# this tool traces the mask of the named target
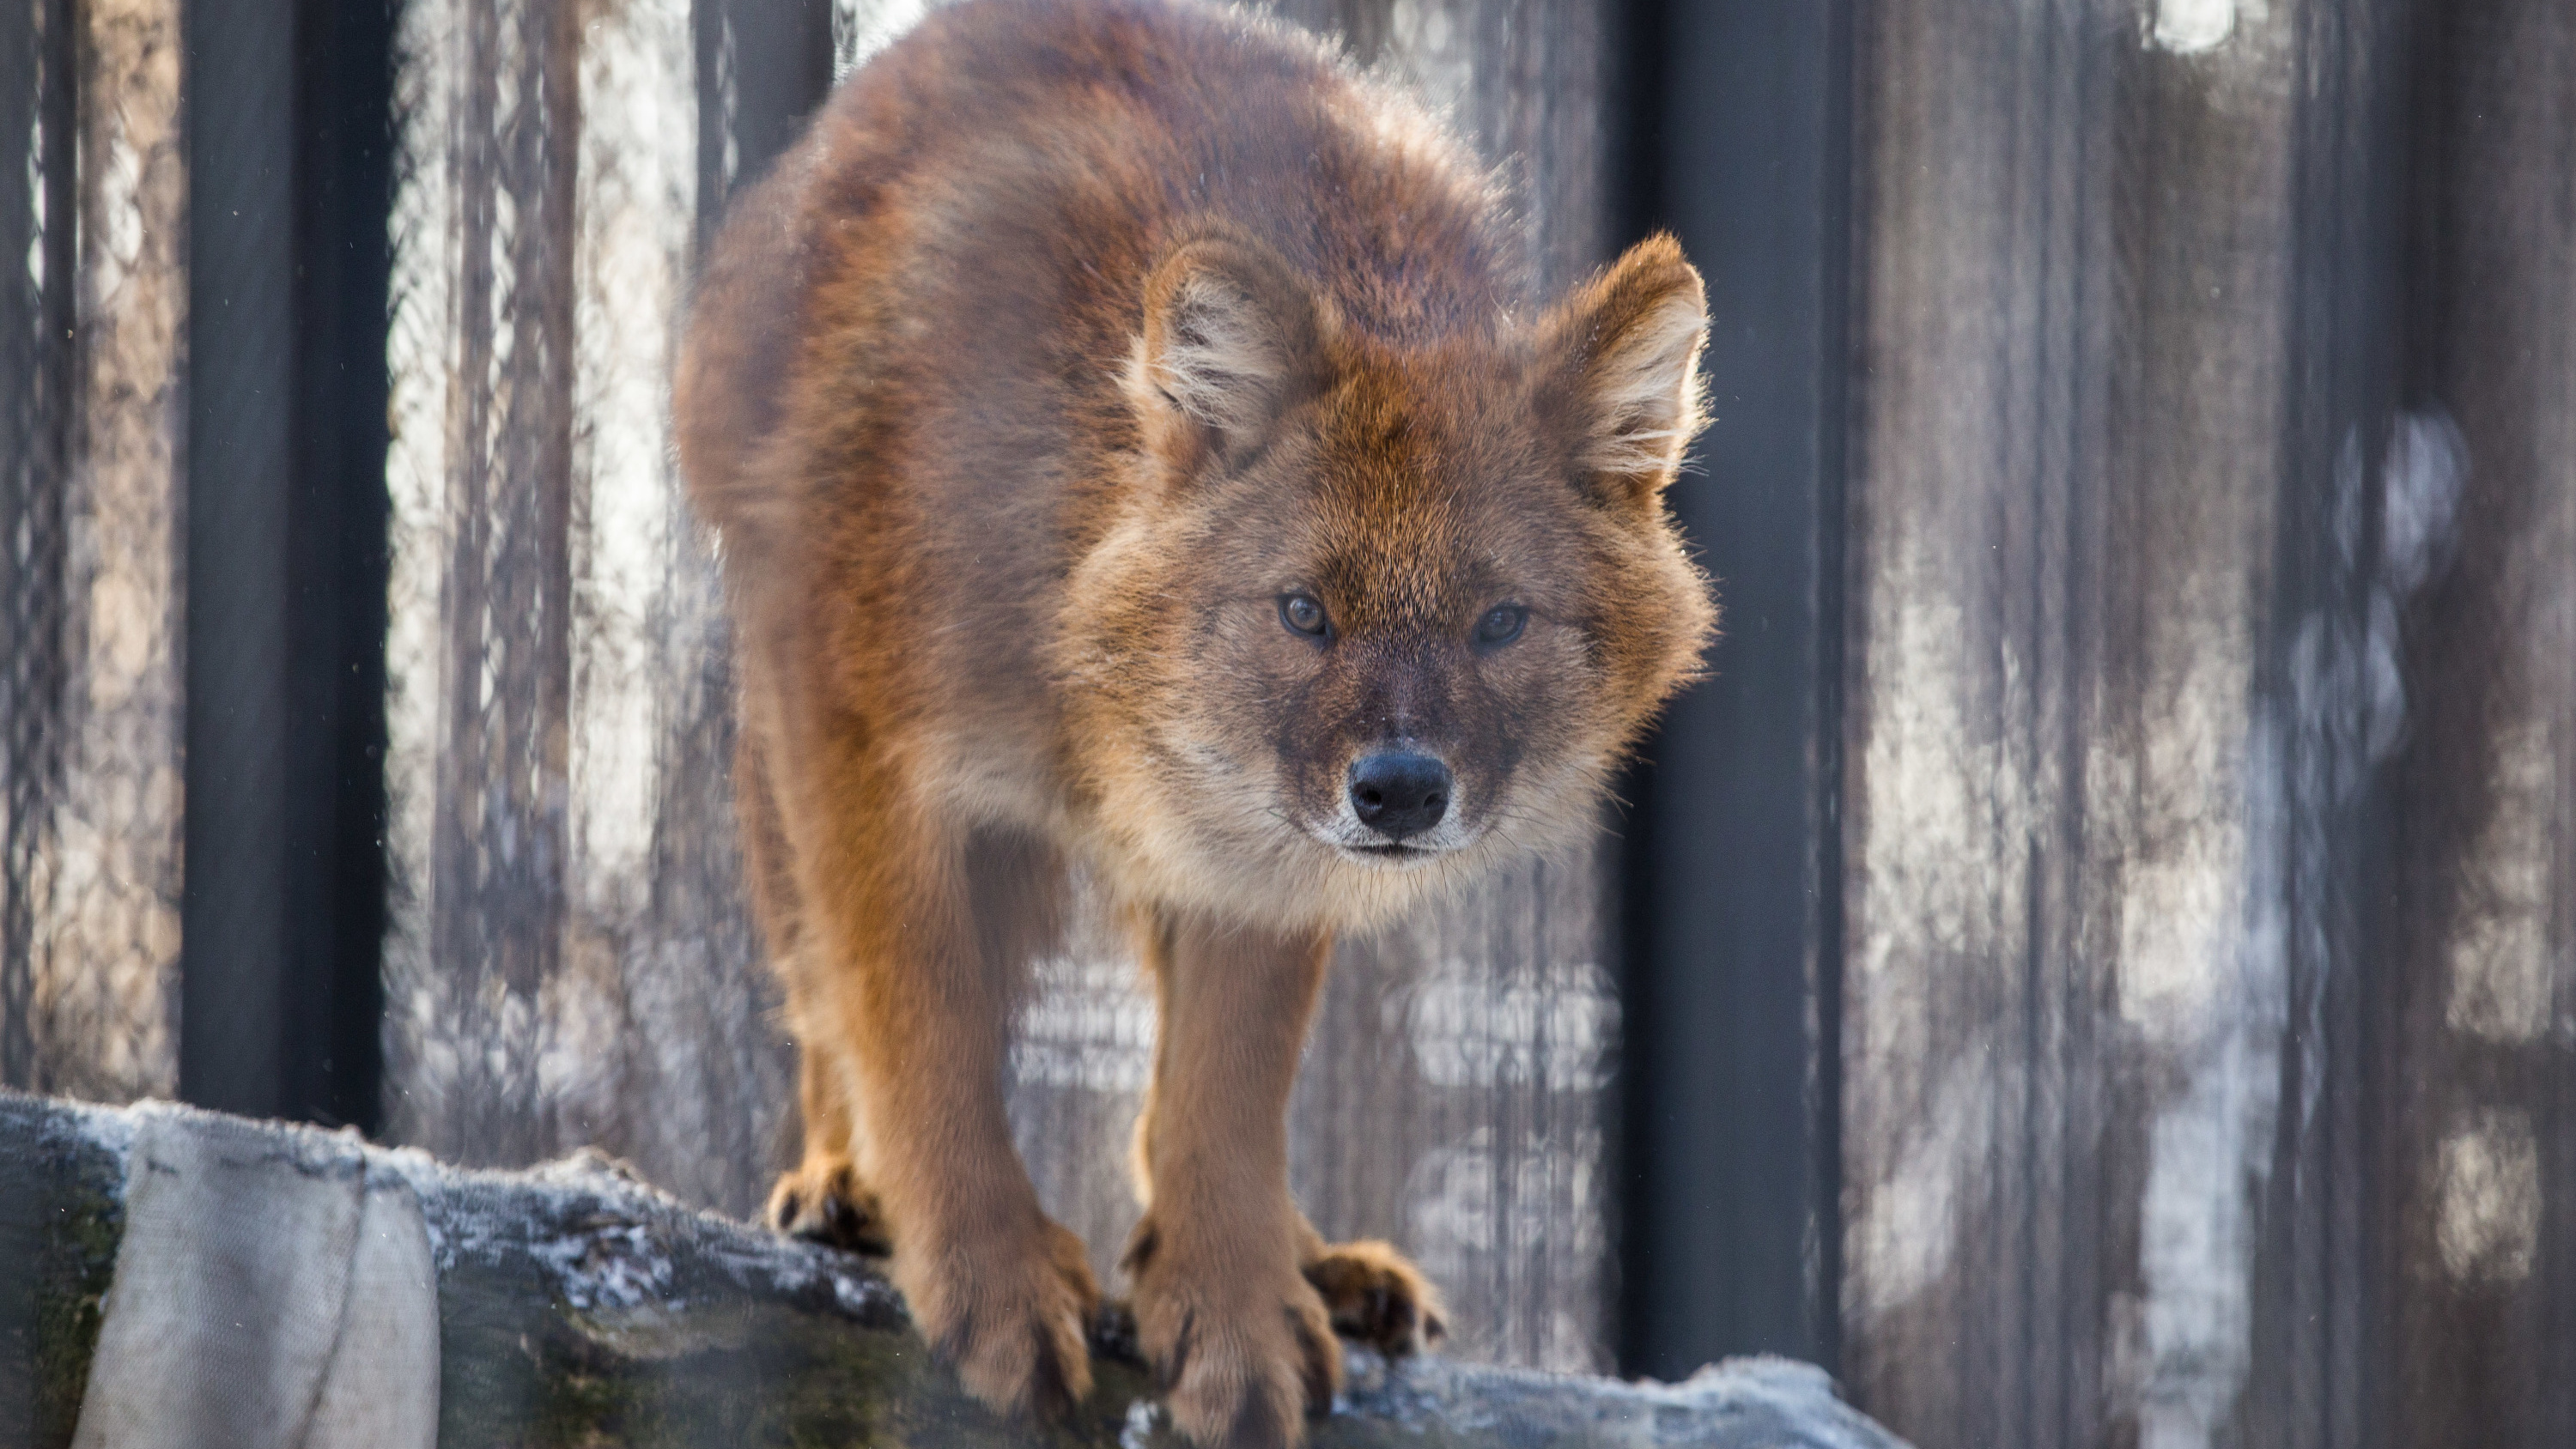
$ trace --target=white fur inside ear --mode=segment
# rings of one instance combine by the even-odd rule
[[[1162,322],[1159,354],[1149,359],[1149,376],[1155,386],[1179,411],[1228,435],[1254,432],[1267,423],[1288,370],[1286,350],[1275,323],[1251,297],[1220,277],[1202,272],[1181,283]]]
[[[1608,345],[1591,363],[1586,380],[1596,424],[1587,462],[1599,471],[1633,474],[1671,470],[1702,422],[1697,362],[1705,333],[1705,318],[1695,299],[1677,297],[1654,308]]]

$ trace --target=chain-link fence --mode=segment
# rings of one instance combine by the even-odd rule
[[[182,781],[180,671],[183,472],[178,445],[183,378],[185,173],[181,151],[178,10],[175,0],[50,1],[0,11],[0,135],[12,149],[0,190],[0,642],[0,1081],[113,1101],[175,1091]]]

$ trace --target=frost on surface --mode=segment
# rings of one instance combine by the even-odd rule
[[[0,1164],[17,1164],[77,1140],[88,1157],[76,1173],[0,1173],[0,1225],[55,1214],[64,1203],[25,1194],[75,1192],[127,1170],[134,1143],[180,1139],[225,1145],[239,1203],[256,1207],[263,1182],[283,1200],[363,1181],[371,1204],[380,1186],[416,1201],[436,1282],[434,1363],[443,1442],[521,1443],[533,1432],[586,1443],[872,1442],[897,1430],[905,1444],[979,1446],[1024,1442],[1025,1433],[965,1402],[953,1376],[935,1368],[877,1263],[697,1212],[594,1153],[519,1172],[455,1169],[410,1150],[365,1147],[349,1135],[231,1119],[168,1104],[113,1111],[0,1094]],[[1347,1394],[1312,1429],[1316,1449],[1420,1438],[1465,1449],[1529,1449],[1570,1442],[1731,1449],[1902,1449],[1901,1444],[1841,1401],[1821,1369],[1774,1358],[1729,1359],[1677,1384],[1630,1384],[1419,1357],[1391,1363],[1364,1349],[1347,1353]],[[1144,1370],[1095,1344],[1096,1391],[1056,1433],[1060,1443],[1142,1449],[1175,1443]],[[222,1361],[258,1366],[272,1347],[223,1323]]]

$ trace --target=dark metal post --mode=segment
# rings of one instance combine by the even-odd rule
[[[394,0],[296,0],[295,325],[287,726],[292,747],[286,1085],[289,1114],[376,1131],[381,1115],[385,871],[383,766],[389,497],[386,481],[389,299]]]
[[[723,204],[735,188],[762,175],[777,155],[796,139],[831,87],[833,58],[832,8],[828,0],[694,0],[692,17],[699,85],[699,187],[701,240],[711,240],[723,216]]]
[[[1724,637],[1708,659],[1713,675],[1676,702],[1630,783],[1623,869],[1625,952],[1621,1367],[1674,1377],[1725,1354],[1772,1350],[1833,1365],[1838,1347],[1839,756],[1840,584],[1849,171],[1849,26],[1846,0],[1644,0],[1631,6],[1631,185],[1637,228],[1672,228],[1708,281],[1713,325],[1706,361],[1715,419],[1672,503],[1724,600]]]
[[[181,1096],[226,1111],[373,1124],[377,1071],[381,787],[373,743],[382,731],[384,280],[390,29],[384,7],[271,0],[197,0],[184,14],[190,212],[189,394],[186,457],[186,790],[180,1053]]]
[[[293,13],[290,0],[197,0],[183,14],[186,151],[191,184],[186,459],[185,809],[180,1072],[181,1096],[200,1105],[260,1116],[284,1112],[288,840],[287,634],[292,350]]]

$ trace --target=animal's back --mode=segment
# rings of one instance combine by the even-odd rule
[[[1146,276],[1179,240],[1213,231],[1254,237],[1310,279],[1348,326],[1399,342],[1492,328],[1523,302],[1499,203],[1485,177],[1420,111],[1293,31],[1187,0],[974,0],[939,11],[856,73],[728,223],[706,273],[678,376],[680,445],[695,504],[754,568],[734,572],[743,625],[795,636],[779,650],[855,708],[928,726],[949,794],[1034,824],[1063,805],[1061,716],[1045,656],[1066,573],[1110,524],[1139,438],[1118,381],[1138,333]],[[764,609],[745,578],[773,580],[781,598]]]
[[[1525,301],[1499,201],[1481,171],[1407,100],[1357,74],[1300,33],[1187,0],[971,0],[936,12],[840,87],[800,144],[736,208],[708,265],[680,370],[681,445],[700,510],[722,527],[794,516],[816,490],[865,486],[867,475],[932,491],[990,547],[996,509],[1043,481],[1029,470],[1066,453],[1133,446],[1115,379],[1137,330],[1144,277],[1179,237],[1213,228],[1238,231],[1271,246],[1337,304],[1344,322],[1399,340],[1490,327]],[[761,445],[797,423],[830,428],[848,446],[833,455],[856,472],[787,478],[760,467]],[[938,476],[865,466],[936,432]]]

